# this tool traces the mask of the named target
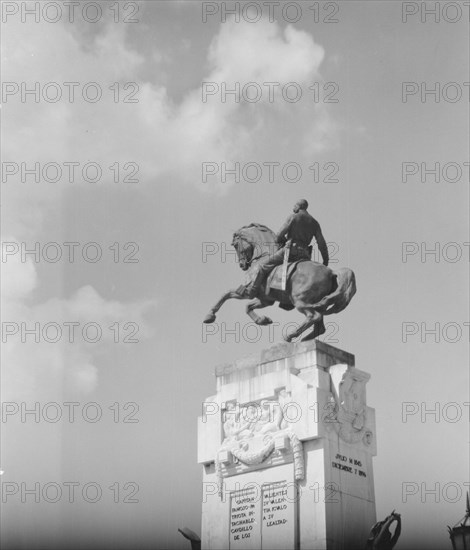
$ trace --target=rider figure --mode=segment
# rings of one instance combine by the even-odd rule
[[[293,210],[294,214],[289,217],[278,233],[276,239],[277,243],[281,244],[281,248],[272,255],[266,257],[264,262],[260,262],[259,269],[254,281],[248,289],[248,297],[252,298],[256,297],[261,287],[269,274],[273,268],[283,263],[286,243],[290,240],[289,262],[300,260],[310,260],[312,248],[309,243],[315,238],[323,260],[323,264],[327,267],[329,260],[328,249],[319,224],[307,211],[308,203],[305,199],[301,199],[294,205]]]

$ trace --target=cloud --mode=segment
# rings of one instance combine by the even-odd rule
[[[79,101],[83,84],[89,82],[103,84],[103,93],[111,93],[106,87],[122,78],[135,79],[143,58],[125,45],[125,30],[117,25],[107,27],[105,34],[96,35],[92,49],[80,42],[80,35],[67,29],[65,25],[47,25],[47,33],[40,23],[23,24],[19,21],[9,21],[5,28],[5,42],[2,51],[5,81],[16,83],[20,88],[33,89],[35,82],[39,83],[39,98],[29,95],[27,101],[9,97],[4,106],[5,132],[10,136],[3,146],[4,159],[32,169],[39,162],[39,170],[47,162],[86,161],[90,159],[105,163],[111,154],[124,154],[116,145],[118,140],[113,120],[113,99],[103,110],[95,104]],[[38,300],[41,283],[36,266],[30,257],[22,262],[18,253],[2,263],[2,332],[6,341],[2,347],[2,399],[31,399],[46,395],[56,396],[68,388],[83,394],[95,390],[99,381],[100,353],[114,345],[114,333],[108,327],[116,322],[122,339],[133,330],[123,330],[127,322],[137,323],[139,340],[149,337],[151,331],[143,316],[151,303],[110,301],[101,297],[92,286],[83,286],[67,299],[54,298]],[[20,244],[25,241],[55,241],[63,230],[64,223],[60,215],[68,189],[60,184],[35,183],[32,178],[22,184],[20,171],[18,177],[8,180],[3,188],[4,200],[8,207],[3,218],[4,233],[10,235],[4,242]],[[83,339],[82,328],[91,321],[104,332],[96,345]],[[43,93],[47,82],[61,90],[64,96],[59,102],[45,101]],[[75,102],[69,102],[66,82],[78,82]],[[105,147],[96,145],[103,139],[103,131],[113,135],[114,146],[110,141]],[[74,330],[74,343],[68,341],[71,327],[63,322],[80,323]],[[39,322],[39,343],[34,336],[23,332],[35,328]],[[55,338],[54,327],[59,327],[61,335],[57,342],[50,342]],[[17,334],[5,335],[5,322],[11,332],[18,328]],[[51,328],[45,339],[43,331],[46,324]]]
[[[283,32],[277,24],[272,24],[265,20],[261,20],[257,25],[232,22],[222,26],[220,32],[213,40],[209,50],[209,61],[213,67],[213,76],[222,80],[248,82],[280,81],[285,83],[293,81],[304,83],[317,76],[319,67],[324,57],[324,49],[315,43],[312,36],[304,31],[299,31],[288,25]]]
[[[37,283],[37,275],[35,267],[31,258],[26,258],[26,262],[21,263],[19,255],[10,254],[15,247],[19,248],[19,243],[14,239],[6,237],[2,243],[2,275],[1,280],[2,297],[5,301],[5,304],[11,303],[24,298],[31,294],[36,287]],[[8,266],[3,262],[8,256],[10,259]]]
[[[288,26],[284,31],[276,24],[261,20],[256,25],[231,22],[223,25],[211,43],[208,54],[209,74],[202,79],[206,87],[210,83],[216,92],[206,98],[206,102],[201,102],[201,90],[191,90],[178,108],[169,134],[175,142],[174,150],[180,161],[179,167],[183,181],[189,181],[189,174],[197,173],[202,162],[238,161],[242,162],[286,159],[296,161],[312,160],[312,155],[332,147],[335,141],[335,127],[324,105],[313,103],[307,87],[320,79],[319,68],[324,56],[324,49],[315,43],[311,35]],[[290,93],[295,95],[296,86],[303,95],[297,103],[290,103],[283,98],[281,91],[288,83],[295,83],[290,88]],[[229,90],[236,89],[237,84],[242,92],[245,86],[246,94],[241,93],[240,101],[236,102],[231,94],[223,95],[223,85]],[[175,145],[182,141],[187,146],[182,150]],[[257,95],[260,99],[255,102],[249,101]]]
[[[281,99],[279,91],[285,84],[295,82],[306,95],[310,84],[321,79],[320,68],[325,52],[307,32],[261,20],[255,25],[230,21],[221,26],[207,50],[207,64],[201,71],[200,85],[189,89],[177,103],[157,76],[161,63],[168,71],[168,53],[140,53],[135,35],[131,47],[129,38],[130,26],[109,24],[92,35],[73,30],[66,24],[23,24],[18,20],[11,20],[4,30],[3,51],[4,80],[29,89],[39,82],[38,98],[21,101],[21,93],[8,97],[4,105],[4,131],[10,136],[4,145],[4,160],[32,167],[36,164],[98,161],[104,169],[116,162],[133,161],[139,163],[142,187],[149,193],[165,178],[180,185],[194,185],[217,192],[228,189],[216,176],[208,186],[200,181],[202,162],[293,161],[310,161],[312,156],[335,145],[335,126],[325,105],[304,97],[295,104]],[[151,304],[104,300],[92,286],[84,286],[67,298],[37,299],[41,283],[34,263],[10,257],[3,267],[4,320],[32,326],[36,323],[95,322],[105,329],[106,336],[96,347],[84,341],[67,344],[65,332],[59,343],[21,341],[21,334],[12,336],[4,346],[5,372],[3,382],[11,394],[34,394],[38,387],[61,388],[64,384],[88,392],[97,387],[99,373],[99,353],[102,346],[112,345],[110,324],[131,321],[139,324],[141,339],[152,334],[144,315]],[[34,182],[29,175],[26,184],[21,182],[21,170],[4,185],[4,202],[8,205],[3,222],[10,241],[39,240],[57,240],[67,222],[60,217],[70,186],[65,168],[62,179],[55,184]],[[201,84],[211,82],[220,88],[256,82],[263,92],[259,102],[224,100],[217,94],[202,101]],[[87,83],[97,83],[103,95],[100,101],[94,103],[83,99]],[[266,82],[277,83],[275,101],[270,103]],[[47,83],[51,94],[56,88],[63,94],[59,102],[48,101]],[[135,82],[138,102],[125,102],[136,89]],[[74,83],[74,101],[70,100],[70,87],[67,82]],[[87,186],[78,176],[74,185]],[[171,68],[175,73],[186,70],[180,66]],[[108,170],[107,181],[113,176]]]
[[[70,32],[65,25],[55,25],[46,38],[38,25],[19,25],[9,28],[5,58],[9,60],[4,79],[10,81],[59,82],[65,96],[58,103],[18,104],[11,97],[6,105],[5,127],[16,137],[5,149],[5,160],[11,160],[20,151],[32,160],[51,159],[51,152],[60,160],[78,160],[96,159],[104,164],[124,159],[138,162],[147,182],[170,177],[177,183],[197,185],[204,189],[211,188],[200,181],[201,163],[209,162],[287,159],[295,161],[311,161],[313,155],[331,149],[336,144],[336,127],[324,103],[314,101],[309,86],[321,80],[320,69],[325,53],[309,33],[287,26],[284,30],[277,24],[262,20],[255,24],[239,23],[229,20],[214,37],[207,52],[207,66],[198,86],[188,91],[180,102],[174,102],[165,86],[159,83],[160,57],[154,51],[148,58],[129,45],[127,26],[109,25],[84,47],[79,34]],[[202,84],[213,82],[219,89],[254,83],[249,92],[253,94],[257,86],[263,92],[258,102],[250,102],[244,95],[238,103],[230,95],[225,102],[219,92],[202,100]],[[99,82],[103,95],[98,103],[88,103],[80,96],[87,82]],[[281,91],[289,83],[294,83],[303,95],[297,103],[291,103],[283,98]],[[78,82],[75,103],[68,102],[64,82]],[[129,95],[136,87],[123,88],[126,82],[137,82],[139,89],[133,97]],[[275,83],[273,103],[269,99],[269,88],[265,83]],[[138,99],[138,103],[124,103],[125,99]],[[185,66],[176,66],[173,71],[185,71]],[[115,103],[116,85],[119,90],[119,101]],[[154,63],[150,74],[143,69]],[[220,190],[217,179],[211,189]],[[296,89],[291,86],[290,98]],[[116,82],[114,91],[108,88]]]
[[[39,389],[43,394],[58,395],[64,388],[80,393],[88,393],[96,389],[99,380],[100,356],[115,346],[132,345],[132,341],[140,341],[152,335],[152,330],[146,321],[146,312],[154,306],[152,301],[126,303],[102,298],[92,286],[81,287],[68,299],[53,298],[37,304],[31,303],[37,283],[36,269],[31,260],[21,263],[19,255],[9,257],[7,262],[3,264],[2,277],[2,398],[9,401],[37,398]]]

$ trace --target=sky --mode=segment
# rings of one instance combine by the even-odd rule
[[[140,2],[81,2],[72,16],[63,2],[43,2],[37,15],[26,15],[34,2],[2,2],[2,302],[1,541],[4,548],[180,548],[187,544],[176,530],[184,525],[200,533],[201,466],[197,464],[197,421],[205,398],[215,393],[214,368],[281,342],[287,323],[301,321],[301,314],[271,308],[268,313],[278,325],[256,329],[246,315],[242,301],[227,302],[210,329],[201,321],[221,294],[244,280],[230,245],[234,230],[254,221],[278,230],[298,199],[306,197],[330,247],[332,267],[350,267],[356,274],[358,293],[345,311],[328,319],[324,341],[356,355],[356,366],[372,375],[367,387],[368,404],[376,409],[378,454],[373,463],[378,518],[396,508],[403,516],[403,530],[397,549],[450,548],[447,529],[464,515],[469,476],[468,309],[469,58],[468,5],[438,3],[439,16],[426,13],[424,3],[378,2],[280,2],[272,16],[261,2],[259,21],[252,10],[223,15],[235,2],[151,1]],[[38,486],[38,502],[23,490]],[[229,93],[239,82],[240,96]]]

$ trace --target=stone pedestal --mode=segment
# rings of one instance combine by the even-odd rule
[[[203,467],[202,550],[244,549],[363,550],[370,530],[376,519],[372,457],[376,454],[375,410],[367,406],[365,386],[371,375],[355,368],[353,355],[316,340],[302,343],[279,344],[255,356],[216,368],[217,393],[205,401],[198,427],[198,461]]]

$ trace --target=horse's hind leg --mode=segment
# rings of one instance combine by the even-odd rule
[[[312,331],[302,338],[302,341],[306,341],[317,338],[319,336],[325,333],[327,331],[326,330],[323,319],[319,322],[314,323],[314,326]]]
[[[267,325],[272,323],[272,321],[269,317],[265,316],[259,316],[252,310],[256,309],[260,309],[268,306],[273,304],[275,302],[267,301],[263,301],[259,299],[255,299],[255,300],[249,303],[246,307],[246,312],[255,323],[259,325]]]
[[[314,324],[316,325],[322,322],[324,316],[310,306],[295,306],[299,311],[305,315],[306,319],[297,329],[293,331],[285,337],[285,340],[289,342],[293,339],[299,336]]]

